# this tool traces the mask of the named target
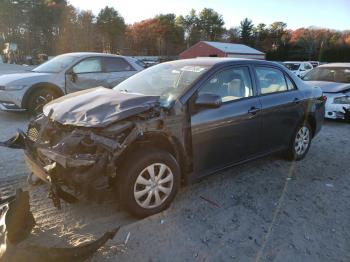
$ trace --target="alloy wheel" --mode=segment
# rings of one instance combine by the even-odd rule
[[[33,112],[37,115],[42,113],[43,109],[44,106],[48,103],[55,99],[54,95],[48,92],[44,92],[40,94],[34,99],[33,108]]]

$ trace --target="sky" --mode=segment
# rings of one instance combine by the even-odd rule
[[[114,7],[124,18],[126,23],[131,24],[146,19],[150,18],[158,14],[174,13],[177,15],[187,15],[192,8],[198,11],[206,7],[213,9],[223,16],[227,28],[239,26],[240,21],[247,17],[253,20],[253,24],[264,23],[268,25],[276,21],[282,21],[288,24],[288,28],[293,29],[312,26],[340,30],[350,30],[350,0],[210,0],[145,0],[67,0],[74,6],[82,10],[91,10],[96,16],[102,7],[109,6]]]

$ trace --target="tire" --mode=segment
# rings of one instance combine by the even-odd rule
[[[128,157],[127,163],[121,167],[117,183],[119,199],[122,205],[128,212],[137,217],[146,217],[160,212],[166,209],[174,199],[180,186],[181,175],[179,166],[175,158],[169,153],[160,149],[150,148],[146,148],[137,151]],[[147,170],[154,171],[154,179],[151,178],[151,172]],[[162,175],[159,177],[156,176],[160,174],[161,170],[163,171]]]
[[[43,110],[44,105],[59,97],[59,95],[51,89],[43,87],[36,90],[31,94],[28,100],[27,106],[30,113],[35,116],[40,114],[44,111]]]
[[[301,160],[305,157],[308,152],[311,145],[312,137],[312,130],[309,124],[306,122],[299,126],[296,130],[293,136],[287,154],[288,152],[288,157],[290,160],[297,161]]]

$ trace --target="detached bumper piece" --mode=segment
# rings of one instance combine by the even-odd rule
[[[65,248],[47,247],[21,243],[30,236],[33,229],[36,224],[34,217],[30,209],[30,201],[29,192],[18,189],[15,196],[12,196],[7,199],[1,200],[1,205],[8,205],[6,212],[0,214],[0,221],[4,221],[4,225],[0,225],[2,227],[6,228],[5,235],[1,240],[0,245],[2,245],[6,248],[1,252],[0,257],[0,261],[14,261],[43,262],[51,261],[56,262],[64,261],[68,262],[73,261],[85,261],[90,257],[102,246],[109,240],[114,238],[119,229],[119,227],[107,232],[97,239],[89,243],[75,247]],[[10,250],[7,247],[8,242],[14,246]]]
[[[25,143],[27,137],[25,133],[23,131],[19,130],[15,136],[4,142],[0,142],[0,146],[5,147],[11,148],[14,149],[25,149],[26,145],[26,141]]]

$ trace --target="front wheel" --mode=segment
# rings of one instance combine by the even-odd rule
[[[288,151],[289,158],[292,160],[296,160],[296,161],[300,160],[304,158],[308,152],[311,145],[312,133],[310,125],[308,123],[304,123],[298,127],[294,135]]]
[[[35,116],[40,114],[43,112],[43,108],[46,104],[59,97],[56,92],[53,92],[52,90],[44,88],[40,88],[32,93],[29,98],[28,103],[28,108],[31,114]]]
[[[152,148],[148,148],[136,152],[129,157],[126,164],[121,169],[119,174],[118,185],[119,198],[123,206],[132,214],[139,217],[146,217],[160,212],[166,209],[173,200],[180,186],[180,169],[175,158],[169,153],[162,150]]]

